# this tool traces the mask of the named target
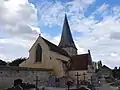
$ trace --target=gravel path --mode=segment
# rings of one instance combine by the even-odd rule
[[[117,88],[115,87],[108,86],[110,85],[106,83],[105,79],[102,79],[101,81],[101,85],[99,89],[100,90],[117,90]]]

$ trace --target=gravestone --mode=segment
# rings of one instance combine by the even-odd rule
[[[22,80],[21,79],[18,79],[14,80],[14,86],[11,88],[6,89],[8,90],[23,90],[22,86],[21,88],[22,84]]]
[[[64,77],[60,77],[59,80],[59,87],[63,88],[67,88],[66,82],[71,81],[73,81],[71,79],[66,76],[62,76]]]
[[[27,83],[22,83],[22,80],[20,79],[16,79],[15,81],[14,79],[14,84],[12,88],[8,88],[7,90],[28,90],[35,89],[35,85]]]
[[[60,82],[59,78],[56,78],[56,87],[59,87],[60,86]]]
[[[66,84],[68,88],[68,90],[70,90],[70,86],[71,86],[73,82],[69,81],[67,81]]]
[[[60,77],[59,80],[59,86],[63,88],[67,87],[66,83],[67,81],[65,77]]]
[[[54,75],[50,75],[48,78],[47,86],[50,87],[56,87],[56,76]]]
[[[72,89],[69,90],[92,90],[90,89],[85,87],[81,87],[80,88]]]
[[[14,86],[20,85],[21,87],[22,83],[22,80],[21,79],[18,79],[14,80]]]
[[[19,85],[18,85],[14,87],[13,90],[23,90],[23,88]]]

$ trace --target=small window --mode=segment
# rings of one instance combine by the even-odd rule
[[[52,59],[50,56],[50,61]]]

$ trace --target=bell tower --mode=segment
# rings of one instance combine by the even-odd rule
[[[58,46],[65,50],[70,56],[77,55],[77,49],[73,40],[72,36],[68,22],[67,15],[65,14],[64,22],[63,27],[61,38],[60,42]]]

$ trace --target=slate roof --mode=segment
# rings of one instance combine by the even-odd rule
[[[42,36],[42,39],[46,42],[50,49],[51,50],[65,56],[70,57],[66,51],[61,48],[50,42],[44,38]]]
[[[52,71],[54,69],[50,69],[40,68],[35,68],[23,67],[11,66],[0,66],[0,69],[1,71],[6,70],[14,70],[27,71],[25,70],[30,71]]]
[[[70,29],[67,18],[66,14],[65,17],[63,27],[61,38],[60,42],[58,46],[62,48],[68,47],[72,47],[76,49],[77,49],[74,43]]]
[[[71,62],[71,70],[87,70],[88,69],[88,65],[92,65],[92,60],[90,54],[88,53],[89,54],[84,54],[73,56],[72,55]]]

